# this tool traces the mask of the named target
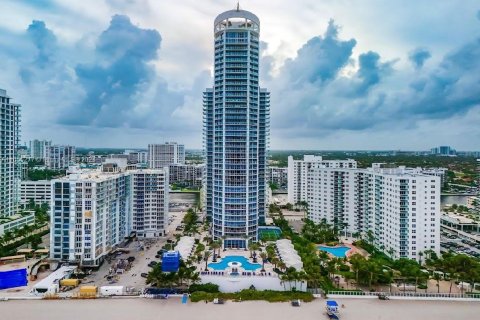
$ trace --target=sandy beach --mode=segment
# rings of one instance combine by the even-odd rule
[[[119,319],[151,320],[156,319],[183,320],[187,319],[204,320],[234,320],[257,319],[294,320],[327,319],[324,310],[325,300],[319,299],[296,308],[287,303],[249,302],[228,302],[224,305],[217,305],[201,303],[189,303],[183,306],[177,297],[167,300],[132,299],[88,300],[42,301],[14,301],[0,302],[1,320],[53,320],[76,319],[96,320]],[[401,301],[397,300],[383,301],[375,299],[336,299],[340,304],[344,304],[345,308],[341,309],[341,319],[350,320],[382,320],[419,319],[425,320],[432,319],[438,320],[457,319],[476,319],[480,313],[480,303],[476,302],[417,301]]]

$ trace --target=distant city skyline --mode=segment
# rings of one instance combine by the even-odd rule
[[[433,147],[448,145],[460,151],[480,151],[480,6],[479,1],[442,1],[426,0],[408,3],[401,1],[380,2],[376,1],[324,2],[305,0],[294,2],[283,0],[263,2],[249,0],[240,2],[240,7],[255,12],[263,23],[261,50],[260,82],[271,91],[271,150],[397,150],[426,151]],[[14,103],[22,104],[22,142],[43,139],[82,147],[110,147],[145,148],[150,143],[177,141],[189,149],[202,149],[202,91],[212,83],[213,59],[212,16],[235,7],[236,1],[185,1],[177,2],[144,0],[120,1],[116,0],[67,2],[57,0],[25,1],[5,0],[0,13],[0,88],[7,90]]]

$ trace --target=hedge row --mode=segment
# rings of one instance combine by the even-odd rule
[[[201,291],[193,292],[190,297],[192,302],[206,301],[212,301],[216,298],[221,298],[227,300],[244,301],[248,301],[259,300],[271,302],[285,302],[297,299],[303,300],[305,302],[311,302],[314,298],[312,294],[307,292],[289,291],[273,291],[269,290],[261,291],[247,289],[239,292],[233,293],[209,293]]]
[[[198,292],[211,293],[219,293],[219,286],[215,284],[210,283],[206,283],[204,284],[194,284],[190,285],[189,290],[190,293]]]

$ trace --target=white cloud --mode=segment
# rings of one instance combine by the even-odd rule
[[[213,58],[213,19],[221,12],[233,8],[236,3],[225,0],[218,1],[116,0],[90,0],[74,1],[48,0],[32,2],[8,0],[2,2],[0,17],[0,58],[4,62],[0,74],[0,87],[7,89],[11,96],[24,105],[23,120],[24,139],[50,136],[54,140],[82,145],[134,145],[141,141],[163,140],[167,139],[182,140],[190,147],[201,147],[201,103],[203,87],[209,85],[207,72],[211,69]],[[315,86],[305,87],[305,91],[292,92],[289,98],[293,107],[296,101],[304,101],[303,109],[321,115],[328,109],[328,117],[337,117],[339,122],[348,115],[349,109],[344,107],[332,110],[331,103],[343,103],[338,98],[338,91],[344,89],[355,76],[359,66],[357,60],[360,54],[373,50],[380,55],[382,63],[396,60],[394,76],[382,78],[382,89],[388,94],[401,90],[415,77],[422,79],[435,70],[445,55],[478,37],[479,22],[475,14],[479,8],[478,1],[465,0],[460,7],[457,1],[451,0],[440,1],[428,0],[414,2],[369,0],[343,1],[289,0],[259,1],[245,0],[240,3],[242,8],[252,11],[261,18],[261,39],[269,44],[263,62],[269,64],[273,78],[262,84],[273,91],[272,101],[276,101],[280,89],[288,88],[282,69],[287,59],[295,59],[298,50],[309,40],[324,33],[331,17],[341,26],[341,39],[356,39],[350,63],[339,70],[340,74],[335,86],[324,90],[320,101],[311,100],[305,93],[319,94]],[[86,127],[82,130],[55,124],[59,110],[63,110],[84,95],[77,82],[75,68],[78,64],[92,64],[96,58],[95,48],[99,35],[107,28],[113,14],[125,14],[139,28],[157,30],[163,38],[157,59],[148,62],[156,77],[142,93],[136,93],[138,103],[133,110],[131,127],[139,127],[143,121],[148,127],[144,129]],[[412,147],[425,148],[440,138],[448,140],[445,134],[428,134],[429,120],[419,120],[415,127],[406,132],[401,128],[383,131],[380,124],[374,129],[317,133],[310,139],[293,137],[301,134],[308,135],[307,125],[294,127],[289,130],[282,123],[282,119],[289,118],[283,106],[272,104],[272,139],[274,148],[311,147],[326,145],[350,147],[362,143],[375,147],[394,145],[395,136],[422,134],[426,141],[423,146],[412,143]],[[32,61],[32,45],[25,38],[24,32],[33,19],[44,21],[58,39],[58,59],[53,67],[55,75],[39,71],[37,82],[27,86],[19,78],[20,69]],[[407,54],[418,47],[427,47],[432,56],[419,73],[413,73]],[[455,114],[455,125],[449,135],[460,139],[462,130],[468,127],[477,134],[479,129],[467,123],[467,118]],[[181,103],[171,103],[157,95],[161,87],[176,97],[181,97]],[[480,148],[476,139],[465,143],[464,147]],[[465,89],[473,83],[466,77],[461,77]],[[166,110],[159,110],[162,103],[170,103]],[[291,110],[298,117],[300,110]],[[331,137],[340,142],[331,144]],[[154,118],[155,114],[168,118]],[[109,138],[111,134],[122,139]]]

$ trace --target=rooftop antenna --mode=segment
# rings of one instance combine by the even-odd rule
[[[238,0],[237,3],[236,11],[240,11],[239,2]]]

